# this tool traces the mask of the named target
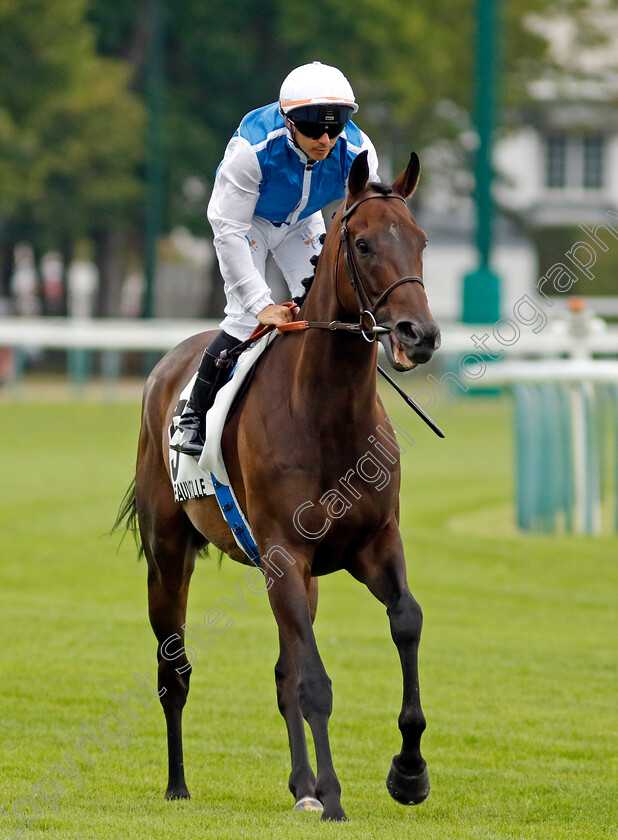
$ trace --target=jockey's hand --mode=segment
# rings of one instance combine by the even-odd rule
[[[289,308],[281,305],[274,304],[270,304],[258,313],[257,318],[258,322],[263,325],[270,325],[279,326],[292,321],[293,320],[293,316]]]

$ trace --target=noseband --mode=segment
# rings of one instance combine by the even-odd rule
[[[360,323],[363,336],[369,341],[374,341],[377,333],[391,332],[389,328],[377,326],[376,315],[377,310],[385,301],[394,289],[405,283],[413,282],[418,283],[424,288],[423,278],[414,275],[401,278],[392,283],[378,298],[373,304],[363,284],[354,253],[354,251],[350,246],[350,237],[347,224],[349,219],[359,206],[366,201],[378,199],[383,200],[400,200],[407,206],[405,199],[401,196],[390,194],[373,194],[360,199],[344,211],[341,218],[341,226],[339,250],[343,247],[343,254],[350,282],[358,302],[361,315]],[[365,327],[365,323],[367,316],[370,320],[370,325]],[[339,259],[339,251],[337,257],[337,266]]]

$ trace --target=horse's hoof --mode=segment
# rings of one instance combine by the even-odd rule
[[[398,770],[392,762],[387,778],[386,783],[387,788],[391,796],[398,802],[405,805],[421,804],[428,796],[430,791],[430,782],[426,766],[421,775],[413,776],[406,776]]]
[[[324,810],[322,803],[314,797],[306,796],[296,802],[293,808],[293,811],[300,812],[305,812],[316,811],[320,812]]]
[[[170,801],[184,799],[190,799],[190,794],[186,786],[181,788],[175,789],[168,788],[165,794],[165,799]]]
[[[326,811],[322,814],[321,821],[347,821],[347,817],[341,806],[337,806],[339,807]]]

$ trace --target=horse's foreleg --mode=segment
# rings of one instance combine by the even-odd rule
[[[402,804],[418,804],[429,796],[430,785],[425,761],[421,755],[420,740],[426,725],[421,707],[418,674],[418,648],[420,641],[422,622],[422,611],[407,587],[399,597],[387,610],[390,622],[392,637],[398,649],[403,671],[403,699],[402,708],[399,718],[399,726],[402,736],[402,748],[400,753],[394,757],[387,778],[387,787],[392,797]]]
[[[427,724],[421,708],[418,673],[418,653],[422,624],[422,610],[410,592],[407,582],[405,561],[398,528],[394,525],[381,535],[359,558],[353,572],[387,608],[392,637],[398,650],[403,672],[403,701],[398,723],[402,736],[402,748],[400,753],[394,757],[387,778],[387,787],[392,797],[402,804],[418,804],[428,797],[430,786],[426,763],[421,754],[420,740]]]
[[[308,753],[304,721],[299,702],[299,664],[298,659],[286,644],[283,634],[279,632],[280,654],[275,669],[278,705],[287,727],[292,766],[288,784],[289,788],[296,800],[295,810],[322,810],[322,805],[315,797],[316,777],[311,767]],[[316,578],[310,579],[308,595],[311,620],[314,621],[317,607],[318,589],[318,582]]]
[[[317,777],[315,785],[315,797],[324,805],[322,820],[342,820],[346,818],[340,802],[341,790],[333,765],[328,734],[328,723],[332,708],[332,694],[331,683],[320,658],[312,627],[311,612],[307,591],[309,587],[309,573],[307,569],[303,571],[298,559],[294,566],[286,569],[282,577],[274,577],[269,592],[270,601],[278,626],[283,645],[287,651],[294,651],[294,658],[298,663],[298,696],[302,716],[310,726],[315,746],[317,762]]]

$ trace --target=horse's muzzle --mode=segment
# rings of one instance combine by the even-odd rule
[[[441,343],[441,336],[439,326],[434,321],[424,324],[413,321],[400,321],[395,325],[394,332],[396,337],[407,357],[414,364],[422,364],[428,362]]]

